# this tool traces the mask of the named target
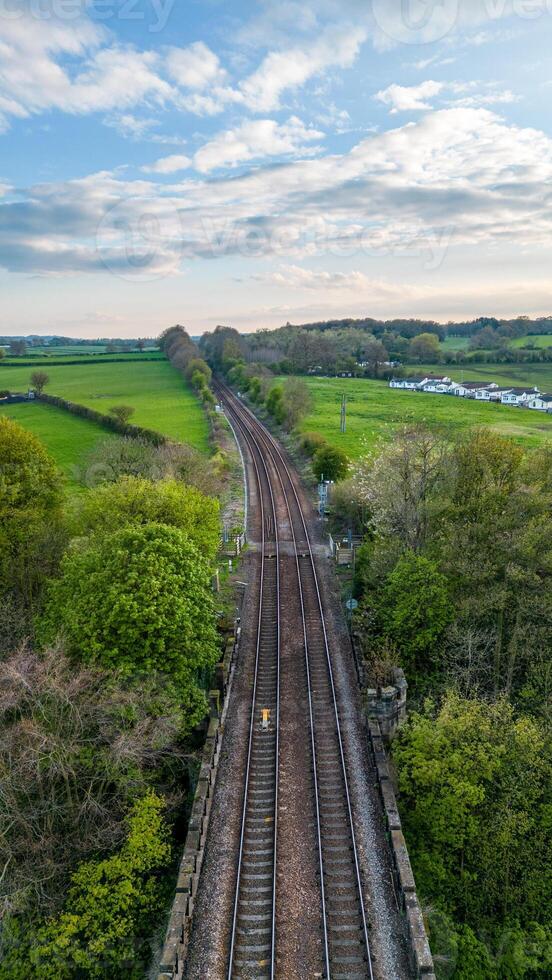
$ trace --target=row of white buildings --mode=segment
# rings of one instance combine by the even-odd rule
[[[417,377],[393,378],[389,383],[389,387],[431,393],[447,394],[458,397],[470,398],[479,401],[499,403],[512,406],[521,407],[552,413],[552,394],[541,393],[537,387],[516,387],[499,386],[496,382],[480,381],[467,381],[457,382],[445,376],[441,377],[426,375]]]

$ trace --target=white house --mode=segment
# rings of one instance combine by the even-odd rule
[[[525,402],[528,408],[543,411],[552,411],[552,394],[539,394]]]
[[[463,381],[454,383],[454,394],[460,397],[464,397],[475,398],[477,391],[486,390],[493,390],[499,387],[497,384],[489,381]]]
[[[419,389],[426,393],[449,393],[452,385],[451,379],[446,378],[438,378],[427,381],[418,387]]]
[[[539,394],[538,388],[533,387],[531,388],[513,387],[500,398],[502,404],[513,406],[522,406]]]
[[[490,401],[499,402],[503,395],[504,395],[512,390],[511,388],[501,387],[494,386],[489,388],[475,390],[475,400]]]

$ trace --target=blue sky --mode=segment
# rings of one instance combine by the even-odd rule
[[[442,320],[480,315],[543,314],[552,312],[551,246],[552,112],[552,0],[330,0],[266,2],[143,0],[0,0],[0,333],[55,332],[77,336],[154,335],[173,322],[182,322],[195,334],[222,321],[243,330],[338,316],[429,316]]]

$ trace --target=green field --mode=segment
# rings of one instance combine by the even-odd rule
[[[76,417],[56,407],[37,402],[23,404],[16,404],[0,407],[0,415],[13,419],[40,439],[67,477],[71,486],[76,487],[78,475],[75,469],[98,442],[113,438],[104,428],[90,421]]]
[[[308,378],[307,383],[314,397],[314,410],[301,425],[302,431],[318,431],[332,443],[341,447],[354,458],[371,449],[379,439],[390,440],[397,429],[404,425],[422,423],[446,427],[452,432],[460,433],[474,426],[487,426],[529,446],[535,446],[552,437],[552,417],[527,410],[498,405],[485,404],[444,395],[428,394],[390,389],[385,382],[355,379]],[[347,432],[340,434],[340,406],[342,393],[347,394]]]
[[[511,347],[519,348],[531,345],[537,348],[547,348],[552,346],[552,334],[541,334],[539,335],[530,335],[514,339],[510,344]]]
[[[49,366],[47,373],[51,379],[46,392],[88,406],[106,415],[112,405],[126,404],[136,408],[131,421],[137,425],[156,430],[178,441],[185,442],[202,451],[209,451],[207,420],[197,397],[174,368],[164,359],[158,361],[125,363],[121,362],[86,365]],[[0,387],[23,391],[27,388],[31,371],[29,367],[0,368]]]
[[[469,346],[469,338],[463,337],[450,336],[445,338],[440,345],[443,350],[448,351],[466,350]]]
[[[6,351],[4,358],[0,362],[3,367],[7,364],[16,365],[21,363],[26,364],[32,363],[35,367],[43,367],[45,361],[70,361],[81,360],[87,362],[95,362],[102,363],[106,361],[125,359],[133,360],[137,358],[152,359],[164,359],[164,353],[155,349],[142,352],[134,351],[128,353],[118,352],[106,354],[103,349],[93,350],[88,349],[48,348],[43,350],[32,348],[24,356],[12,356]]]

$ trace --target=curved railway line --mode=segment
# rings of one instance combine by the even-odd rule
[[[227,976],[228,980],[257,980],[278,977],[278,880],[286,871],[278,867],[278,803],[280,776],[280,673],[281,555],[284,544],[292,551],[300,602],[306,712],[304,717],[305,739],[309,742],[314,792],[314,844],[317,854],[321,961],[315,974],[329,980],[374,980],[373,968],[337,691],[314,554],[299,494],[287,463],[276,441],[229,389],[219,384],[217,391],[250,454],[257,490],[262,530],[257,640],[239,852]],[[279,527],[278,510],[285,515],[287,541],[283,542]]]

